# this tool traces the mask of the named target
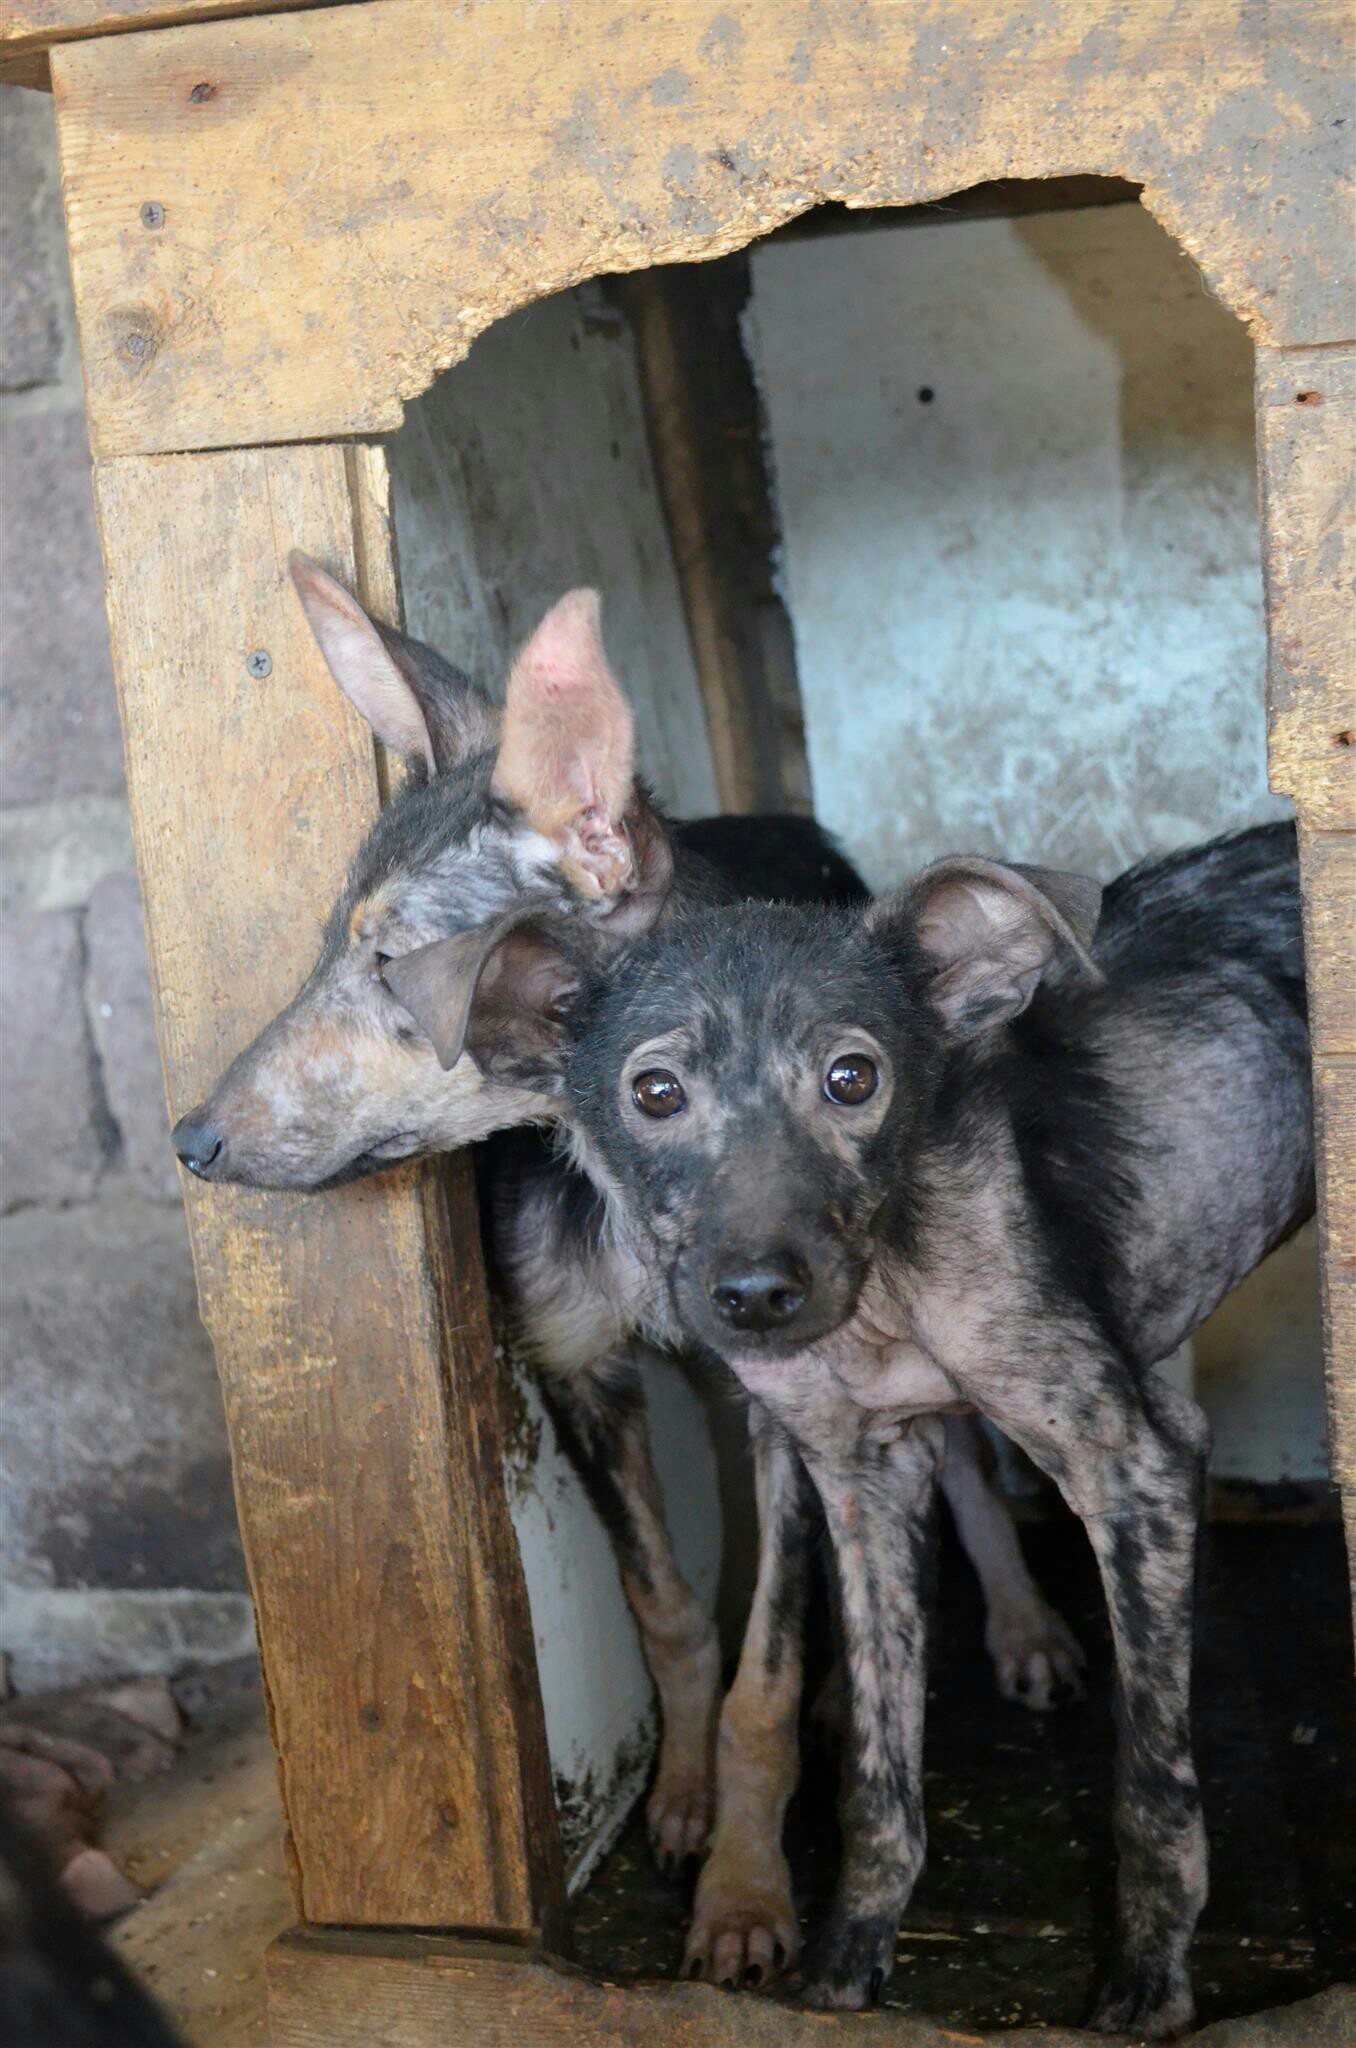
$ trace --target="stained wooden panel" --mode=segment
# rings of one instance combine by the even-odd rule
[[[468,1176],[412,1168],[320,1197],[186,1186],[200,1301],[222,1378],[301,1913],[315,1922],[469,1925],[528,1933],[549,1920],[558,1895],[558,1849],[525,1599],[499,1471],[498,1400]],[[321,918],[379,796],[371,736],[332,686],[284,575],[287,549],[300,544],[389,612],[394,590],[382,457],[372,451],[318,446],[102,464],[95,475],[132,809],[171,1112],[189,1109],[225,1062],[295,989],[314,955]],[[268,654],[269,673],[251,674],[250,655]]]
[[[1309,828],[1356,832],[1356,449],[1356,347],[1294,351],[1258,350],[1257,415],[1269,639],[1268,691],[1270,780],[1273,788],[1292,797]]]
[[[616,281],[614,288],[635,333],[650,445],[698,670],[721,810],[738,813],[812,811],[810,781],[792,631],[775,578],[779,536],[764,455],[760,402],[740,330],[750,291],[747,258],[721,264],[670,266]]]
[[[821,13],[762,3],[722,11],[709,0],[675,0],[663,9],[618,6],[614,0],[488,0],[460,9],[439,0],[372,0],[366,5],[249,18],[61,45],[53,51],[67,213],[93,439],[100,454],[300,439],[397,426],[402,405],[502,313],[585,276],[728,252],[827,198],[862,207],[923,202],[988,180],[1083,171],[1142,182],[1145,203],[1200,264],[1209,285],[1267,342],[1295,346],[1354,334],[1343,181],[1354,152],[1347,105],[1353,22],[1345,0],[1259,12],[1250,0],[1148,0],[1109,19],[1103,0],[888,0]],[[165,209],[160,226],[142,224],[147,201]]]
[[[273,2048],[484,2048],[722,2048],[977,2048],[981,2038],[896,2007],[868,2014],[813,2012],[778,1999],[725,1993],[710,1985],[679,1982],[604,1983],[541,1961],[476,1944],[324,1933],[283,1937],[268,1954],[269,2012]],[[1334,2048],[1356,2037],[1356,1992],[1338,1986],[1270,2013],[1216,2022],[1199,2036],[1203,2048],[1252,2048],[1262,2039],[1295,2048]],[[1033,2048],[1090,2048],[1098,2037],[1080,2029],[1052,2026],[984,2036]]]
[[[1320,1217],[1322,1233],[1325,1348],[1327,1365],[1332,1475],[1356,1508],[1356,1057],[1319,1056],[1315,1059],[1315,1116],[1320,1148]]]
[[[1306,970],[1309,990],[1311,1032],[1317,1054],[1356,1056],[1356,834],[1301,832],[1301,855],[1305,905]]]

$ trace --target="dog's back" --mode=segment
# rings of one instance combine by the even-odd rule
[[[1091,1123],[1106,1117],[1105,1144],[1089,1147],[1062,1199],[1066,1211],[1105,1204],[1108,1173],[1121,1179],[1112,1310],[1130,1349],[1148,1364],[1168,1354],[1221,1297],[1313,1210],[1313,1170],[1309,1060],[1296,838],[1292,825],[1260,826],[1132,869],[1108,888],[1093,954],[1107,984],[1071,1007],[1053,990],[1044,1003],[1076,1020],[1075,1045],[1092,1053],[1096,1082],[1086,1096]]]

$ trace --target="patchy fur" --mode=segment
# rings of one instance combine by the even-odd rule
[[[810,1948],[810,1998],[860,2006],[878,1993],[923,1849],[919,1775],[927,1534],[944,1438],[937,1412],[979,1409],[1055,1479],[1087,1528],[1103,1577],[1117,1650],[1121,1725],[1115,1817],[1120,1866],[1114,1959],[1093,2018],[1111,2030],[1166,2035],[1190,2021],[1187,1951],[1206,1888],[1206,1851],[1188,1729],[1193,1550],[1207,1432],[1201,1414],[1151,1370],[1314,1205],[1308,1058],[1294,830],[1275,825],[1135,870],[1109,890],[1091,963],[1073,931],[1062,948],[1023,930],[1032,882],[1021,876],[1004,916],[956,916],[954,862],[868,914],[749,907],[689,917],[641,942],[582,998],[569,1089],[585,1147],[663,1266],[675,1314],[794,1438],[824,1506],[836,1560],[851,1691],[852,1758],[843,1791],[844,1853],[837,1902]],[[731,1319],[732,1271],[795,1270],[794,1309],[750,1326]],[[870,1053],[879,1077],[870,1099],[835,1108],[826,1092],[834,1058]],[[646,1121],[634,1096],[637,1067],[661,1060],[682,1097],[682,1113]]]
[[[382,812],[356,856],[307,984],[175,1130],[180,1159],[204,1179],[303,1189],[333,1186],[403,1158],[444,1151],[516,1125],[549,1122],[562,1112],[560,997],[636,933],[696,908],[760,897],[794,904],[861,905],[866,891],[850,866],[814,824],[798,818],[717,819],[669,827],[630,774],[628,715],[601,653],[593,601],[562,601],[516,665],[504,713],[433,652],[375,623],[315,564],[298,563],[293,575],[335,679],[383,739],[408,754],[415,781]],[[663,1734],[649,1821],[662,1860],[700,1850],[710,1827],[716,1771],[717,1830],[688,1956],[706,1974],[766,1974],[795,1948],[795,1918],[779,1830],[797,1768],[794,1738],[809,1492],[797,1456],[764,1415],[750,1418],[762,1527],[758,1595],[729,1711],[715,1743],[718,1668],[713,1631],[679,1572],[661,1517],[641,1392],[647,1347],[684,1341],[649,1235],[635,1228],[604,1165],[584,1147],[578,1166],[533,1133],[503,1143],[493,1177],[494,1251],[567,1448],[610,1532],[662,1706]],[[952,1501],[990,1604],[990,1641],[1000,1673],[1038,1671],[1028,1704],[1047,1704],[1036,1662],[1058,1625],[1025,1575],[1005,1507],[981,1478]],[[484,946],[453,941],[504,919],[507,942],[531,951],[524,908],[549,918],[563,972],[510,974],[498,936]],[[415,1009],[447,964],[474,977],[425,1014],[455,1017],[471,1053],[447,1068]],[[791,1064],[784,1083],[806,1115],[816,1108]]]

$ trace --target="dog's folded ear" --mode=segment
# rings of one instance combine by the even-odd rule
[[[589,935],[537,906],[520,906],[485,924],[454,934],[387,962],[382,974],[388,988],[430,1040],[445,1071],[468,1053],[487,1077],[547,1084],[562,1072],[569,1047],[567,1007],[588,971]]]
[[[433,650],[372,619],[346,589],[304,553],[292,551],[288,569],[314,635],[335,681],[384,744],[430,778],[447,770],[458,760],[487,750],[496,743],[500,715],[485,695]]]
[[[912,937],[930,971],[929,994],[950,1030],[963,1036],[1019,1015],[1029,1004],[1043,978],[1057,970],[1069,971],[1089,985],[1102,979],[1089,951],[1100,913],[1101,887],[1089,878],[1030,866],[1005,865],[976,856],[955,856],[933,863],[907,888],[867,911],[867,926],[883,935],[905,931]]]
[[[663,829],[635,775],[633,714],[607,660],[600,633],[598,593],[579,588],[564,595],[542,621],[515,660],[509,674],[501,740],[493,776],[493,791],[520,814],[525,826],[551,844],[572,894],[597,914],[620,916],[628,930],[644,928],[656,914],[672,873],[672,855]]]

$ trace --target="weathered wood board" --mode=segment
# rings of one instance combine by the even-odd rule
[[[21,53],[44,53],[57,43],[254,13],[270,13],[315,6],[320,0],[0,0],[0,60]]]
[[[1250,0],[1150,0],[1109,20],[1102,0],[876,1],[827,13],[763,3],[723,12],[710,0],[676,0],[662,12],[596,0],[541,0],[526,21],[516,0],[451,9],[441,0],[372,0],[364,6],[264,16],[65,44],[52,51],[67,215],[93,442],[101,455],[323,437],[397,426],[402,406],[504,312],[588,275],[723,254],[827,198],[858,206],[923,202],[991,179],[1089,172],[1142,182],[1144,202],[1200,265],[1209,286],[1269,345],[1321,344],[1355,335],[1344,181],[1356,145],[1346,117],[1354,22],[1346,0],[1313,0],[1258,16]],[[164,210],[158,226],[142,223],[147,201]]]
[[[1356,834],[1301,833],[1301,851],[1305,911],[1306,965],[1312,1038],[1317,1054],[1356,1058]]]
[[[272,2048],[449,2048],[464,2043],[479,2048],[689,2048],[830,2048],[830,2044],[896,2048],[980,2048],[980,2038],[898,2009],[866,2014],[815,2012],[761,1996],[734,1997],[712,1986],[682,1982],[613,1984],[486,1944],[319,1932],[281,1937],[267,1957]],[[1272,2013],[1217,2022],[1191,2037],[1202,2048],[1251,2048],[1260,2038],[1286,2042],[1286,2048],[1344,2048],[1356,2029],[1356,1992],[1340,1986]],[[1093,2048],[1106,2037],[1071,2027],[1019,2027],[983,2037],[1016,2048]]]
[[[1257,357],[1257,423],[1269,644],[1268,678],[1269,774],[1272,788],[1293,798],[1308,828],[1356,832],[1356,464],[1356,347],[1279,352],[1260,348]]]
[[[473,1190],[460,1164],[447,1176],[417,1167],[317,1197],[186,1185],[201,1305],[221,1371],[300,1909],[312,1921],[492,1927],[529,1933],[550,1925],[558,1897],[558,1850],[526,1604],[501,1481],[497,1380],[486,1315]],[[382,455],[368,449],[315,446],[102,464],[95,475],[130,791],[171,1114],[189,1109],[222,1065],[293,992],[312,962],[321,919],[380,792],[373,742],[331,683],[284,573],[288,548],[303,545],[390,615],[395,591]],[[268,655],[268,673],[250,673],[250,654]]]
[[[764,456],[760,403],[740,329],[749,289],[747,261],[736,257],[728,264],[668,266],[614,281],[613,288],[635,332],[651,449],[696,659],[722,810],[741,813],[812,810],[810,780],[791,626],[776,584],[777,525]]]

